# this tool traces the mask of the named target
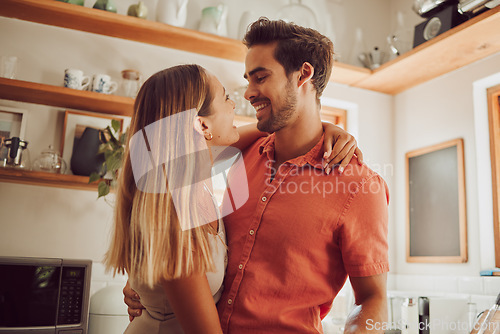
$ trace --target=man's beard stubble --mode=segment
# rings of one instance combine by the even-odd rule
[[[297,97],[293,89],[292,83],[289,79],[285,87],[285,94],[283,102],[283,106],[276,110],[271,107],[271,111],[268,120],[264,121],[258,121],[257,126],[258,130],[265,132],[272,133],[280,130],[286,126],[289,120],[292,116],[296,108],[297,101]]]

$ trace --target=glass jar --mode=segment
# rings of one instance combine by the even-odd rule
[[[58,153],[54,150],[52,145],[49,145],[48,149],[44,150],[34,161],[32,166],[34,171],[41,171],[51,173],[65,174],[67,167],[66,163]]]
[[[121,71],[122,77],[122,83],[121,81],[122,91],[124,96],[129,97],[135,98],[138,92],[141,85],[141,81],[142,77],[139,71],[130,69]]]

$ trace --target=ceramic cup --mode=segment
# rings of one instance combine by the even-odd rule
[[[113,81],[112,81],[110,76],[105,74],[97,74],[93,76],[92,87],[92,91],[95,92],[107,94],[111,94],[115,92],[117,90],[118,86],[117,82]]]
[[[85,89],[89,86],[90,80],[89,76],[84,76],[83,71],[76,69],[66,69],[65,71],[64,82],[64,87],[80,90],[84,90]]]

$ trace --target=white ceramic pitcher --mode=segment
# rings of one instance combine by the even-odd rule
[[[187,8],[188,0],[158,0],[156,11],[156,21],[161,22],[175,26],[184,27],[186,23],[187,15]]]
[[[224,4],[220,4],[216,6],[204,8],[202,11],[202,17],[200,23],[199,30],[205,32],[222,36],[227,36],[228,33],[227,28],[227,24],[228,6]]]

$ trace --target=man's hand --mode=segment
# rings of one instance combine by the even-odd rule
[[[140,302],[140,297],[130,286],[128,280],[123,290],[124,297],[124,301],[128,308],[129,320],[133,322],[134,318],[140,316],[142,313],[142,309],[144,309],[144,307]]]
[[[387,272],[379,275],[364,277],[350,277],[351,284],[354,292],[356,307],[352,310],[347,319],[344,333],[351,333],[362,334],[360,333],[380,334],[384,333],[384,324],[387,324],[387,301],[386,290]]]

